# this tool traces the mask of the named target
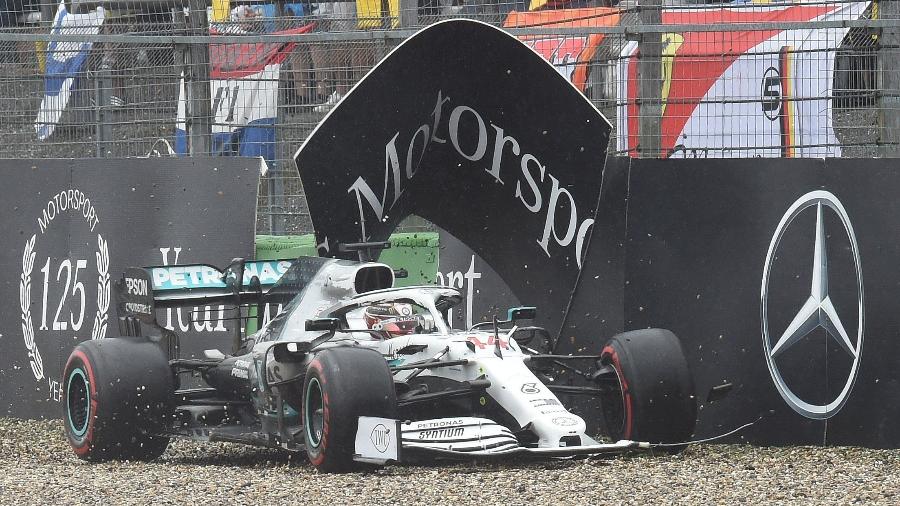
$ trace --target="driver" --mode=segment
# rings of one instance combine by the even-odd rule
[[[421,317],[416,315],[411,304],[405,303],[385,303],[377,304],[366,307],[363,315],[368,329],[387,332],[390,337],[394,337],[423,332],[423,322]]]

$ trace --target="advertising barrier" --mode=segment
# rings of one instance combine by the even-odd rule
[[[838,444],[892,447],[900,445],[896,422],[900,409],[900,377],[896,336],[900,323],[895,305],[900,293],[900,273],[894,264],[900,256],[900,207],[895,196],[900,189],[896,160],[772,160],[762,164],[753,160],[658,161],[634,160],[630,166],[626,252],[625,327],[663,326],[671,329],[682,338],[701,397],[716,384],[733,383],[733,391],[726,399],[704,406],[698,429],[704,436],[744,423],[772,409],[774,413],[746,432],[747,440],[768,444]]]
[[[654,160],[611,158],[605,166],[603,192],[596,227],[556,350],[562,353],[596,352],[607,338],[620,331],[652,327],[670,328],[681,339],[694,379],[700,411],[696,437],[712,437],[762,417],[760,421],[731,439],[763,444],[857,445],[896,448],[900,443],[895,423],[900,413],[900,377],[895,336],[900,325],[894,301],[900,296],[900,275],[894,265],[900,256],[900,206],[893,197],[900,189],[895,160],[780,159],[761,164],[754,160]],[[450,259],[463,266],[473,249],[442,235],[442,270]],[[507,280],[474,270],[471,274],[480,294],[505,294]],[[522,302],[542,308],[561,304],[549,291],[537,299]],[[476,321],[499,309],[487,303],[476,306]],[[709,397],[714,386],[730,391],[722,398]]]
[[[0,277],[0,347],[0,416],[35,417],[58,417],[63,378],[59,376],[71,349],[80,341],[118,335],[118,326],[113,285],[128,266],[163,265],[203,262],[227,265],[233,257],[253,255],[256,198],[261,160],[257,159],[190,159],[11,160],[0,160],[0,177],[10,182],[0,203],[0,264],[3,268]],[[187,357],[204,349],[227,346],[235,324],[225,307],[159,311],[158,321],[182,334],[182,354]]]

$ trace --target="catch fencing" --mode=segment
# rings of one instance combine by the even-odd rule
[[[88,0],[57,4],[48,0],[0,0],[0,158],[83,158],[215,153],[265,156],[270,165],[259,190],[258,234],[311,232],[309,214],[292,155],[339,98],[375,64],[419,28],[443,19],[465,16],[506,28],[551,61],[615,126],[608,154],[638,157],[896,157],[900,130],[900,57],[900,9],[892,2],[807,1],[803,2],[707,4],[650,0],[640,3],[461,0],[360,0],[334,3],[179,0]],[[433,57],[454,58],[454,47]]]

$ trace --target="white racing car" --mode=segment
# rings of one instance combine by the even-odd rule
[[[385,264],[307,257],[286,261],[235,262],[223,272],[206,265],[130,268],[117,285],[121,331],[123,337],[80,343],[66,363],[64,397],[66,434],[75,452],[84,459],[152,459],[162,454],[173,436],[205,441],[230,441],[307,452],[310,462],[322,471],[346,471],[362,466],[434,456],[460,458],[529,455],[552,457],[597,454],[658,447],[677,452],[693,433],[697,411],[692,382],[679,341],[669,330],[649,329],[618,334],[596,353],[576,356],[541,353],[538,349],[554,349],[546,330],[522,324],[536,315],[533,307],[512,308],[503,320],[482,323],[465,330],[449,328],[447,315],[462,297],[455,289],[431,286],[393,288],[395,272]],[[204,358],[179,358],[179,336],[157,325],[155,308],[231,303],[254,306],[261,316],[263,303],[286,303],[285,310],[249,337],[236,333],[230,354],[210,349]],[[565,406],[572,399],[582,399],[584,405],[600,405],[588,421]],[[182,372],[201,376],[203,388],[178,388]],[[613,442],[601,443],[592,435],[601,427]]]

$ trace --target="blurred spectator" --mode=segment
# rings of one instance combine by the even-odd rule
[[[318,81],[315,70],[312,64],[310,52],[310,43],[298,43],[296,48],[287,61],[288,65],[285,74],[291,83],[289,87],[294,93],[288,96],[289,103],[304,105],[313,103],[318,104],[322,100],[317,100],[316,85]],[[299,27],[316,21],[310,14],[316,3],[293,3],[284,5],[284,16],[280,26],[287,28]]]
[[[0,27],[13,27],[25,22],[25,18],[28,13],[39,11],[40,6],[37,0],[0,0]]]
[[[370,30],[399,28],[399,0],[356,0],[357,28],[361,30]],[[375,41],[359,41],[354,44],[351,59],[351,78],[354,83],[359,81],[375,63]]]
[[[349,90],[351,85],[350,76],[346,75],[351,63],[351,47],[345,42],[315,44],[311,49],[311,57],[314,67],[318,69],[317,76],[318,82],[316,88],[317,97],[325,97],[323,102],[314,108],[315,112],[325,113],[336,105]],[[356,5],[355,0],[343,0],[330,2],[321,2],[317,4],[314,13],[317,17],[317,31],[334,33],[339,32],[348,32],[356,29]]]
[[[229,22],[225,27],[224,33],[238,34],[259,33],[266,31],[263,13],[259,10],[249,5],[239,5],[231,9],[229,16]]]
[[[316,72],[311,62],[310,49],[310,44],[299,43],[294,51],[289,58],[288,62],[290,67],[286,73],[291,83],[293,90],[293,103],[303,105],[313,103],[319,104],[322,100],[317,100],[316,85],[318,81],[316,77]]]

